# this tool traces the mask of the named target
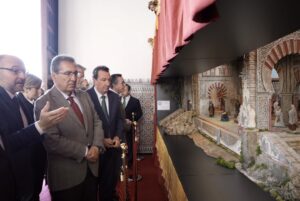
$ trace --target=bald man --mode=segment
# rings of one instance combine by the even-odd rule
[[[17,98],[15,98],[16,93],[22,90],[24,85],[26,74],[26,70],[22,60],[12,55],[0,55],[0,137],[0,200],[11,201],[29,201],[34,200],[33,191],[34,193],[33,181],[30,177],[31,173],[29,156],[28,147],[36,143],[41,143],[43,131],[63,120],[68,112],[68,108],[61,108],[49,112],[49,103],[46,104],[41,113],[39,120],[31,124],[28,123],[29,116],[19,104]]]

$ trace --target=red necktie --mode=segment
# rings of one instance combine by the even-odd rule
[[[71,96],[66,100],[70,101],[70,105],[78,118],[84,127],[84,119],[81,111],[79,107],[74,100],[75,99]]]

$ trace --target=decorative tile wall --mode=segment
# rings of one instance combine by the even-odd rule
[[[132,87],[131,92],[132,96],[133,96],[139,99],[142,107],[143,112],[143,116],[140,122],[139,123],[140,139],[139,152],[142,153],[151,153],[153,152],[154,140],[154,126],[153,121],[155,110],[154,86],[150,84],[150,80],[134,79],[129,79],[125,81]]]

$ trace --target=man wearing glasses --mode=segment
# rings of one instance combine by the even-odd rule
[[[93,103],[87,93],[80,90],[76,90],[77,71],[75,61],[72,57],[59,55],[52,59],[51,66],[51,75],[54,85],[48,92],[36,101],[35,110],[36,117],[38,117],[43,106],[48,100],[53,109],[63,106],[70,108],[67,116],[61,123],[46,130],[44,145],[47,152],[48,164],[48,180],[52,201],[97,201],[97,195],[98,160],[99,154],[104,149],[103,142],[103,134],[102,123],[94,109]]]
[[[34,185],[33,181],[30,156],[30,151],[29,147],[35,143],[40,143],[42,139],[41,136],[46,129],[62,121],[67,116],[68,109],[62,107],[53,111],[49,111],[49,105],[48,101],[41,110],[41,114],[39,120],[31,124],[29,124],[30,115],[26,111],[19,103],[15,93],[22,90],[24,85],[26,74],[25,75],[26,70],[23,62],[17,57],[10,55],[0,55],[0,137],[0,200],[11,201],[20,200],[22,201],[33,200]]]

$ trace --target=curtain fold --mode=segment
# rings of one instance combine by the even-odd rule
[[[154,84],[159,77],[159,76],[167,67],[172,59],[176,56],[183,46],[185,46],[189,41],[194,33],[205,26],[217,17],[217,13],[215,8],[214,4],[216,0],[174,0],[170,1],[164,0],[160,0],[160,13],[158,16],[158,27],[155,34],[153,52],[152,73],[151,82]],[[205,22],[200,22],[203,15],[204,14]],[[200,19],[199,22],[194,21],[194,17],[198,21],[197,19]],[[207,12],[204,12],[207,7]]]

